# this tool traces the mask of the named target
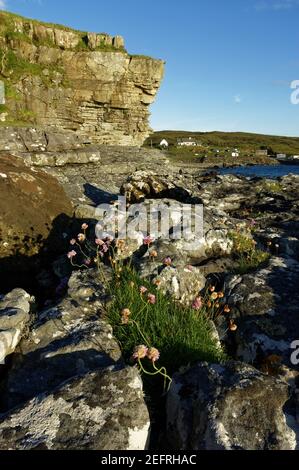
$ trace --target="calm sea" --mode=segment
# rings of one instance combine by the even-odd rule
[[[233,174],[251,177],[255,177],[256,176],[260,177],[273,178],[273,179],[287,175],[291,173],[299,175],[299,165],[286,165],[283,164],[279,165],[268,165],[266,166],[260,165],[245,167],[224,168],[219,170],[219,174]]]

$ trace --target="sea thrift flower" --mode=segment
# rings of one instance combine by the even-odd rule
[[[207,303],[207,307],[210,308],[211,308],[212,304],[211,301],[208,301]]]
[[[87,239],[86,238],[85,234],[81,233],[79,235],[78,233],[78,238],[79,242],[83,242]]]
[[[132,313],[131,312],[128,308],[126,308],[122,310],[122,315],[124,315],[128,316]]]
[[[141,286],[140,289],[140,293],[143,294],[147,292],[148,290],[145,286]]]
[[[172,259],[170,257],[166,257],[163,261],[163,264],[166,266],[171,266],[172,262]]]
[[[75,239],[71,239],[70,242],[71,245],[75,245],[76,244],[76,240]]]
[[[158,254],[156,250],[152,250],[149,254],[149,255],[151,258],[155,258],[159,255]]]
[[[127,308],[126,308],[122,310],[121,315],[122,318],[120,319],[122,320],[121,323],[124,324],[128,324],[130,315],[131,315],[131,311]]]
[[[88,228],[88,224],[87,225],[86,223],[82,224],[82,228],[81,226],[82,230],[87,230]]]
[[[148,348],[144,345],[140,345],[135,347],[133,355],[133,358],[139,360],[145,358],[147,356]]]
[[[143,243],[143,244],[148,246],[153,243],[154,240],[155,239],[149,236],[148,236],[144,238]]]
[[[104,241],[100,239],[96,238],[98,239],[95,239],[95,241],[96,245],[100,246],[104,245]]]
[[[159,279],[157,279],[153,281],[153,284],[157,286],[159,286],[161,284],[161,280]]]
[[[187,270],[192,272],[193,270],[193,266],[191,265],[187,265],[186,268]]]
[[[209,288],[210,292],[214,292],[215,290],[215,286],[210,286]]]
[[[124,249],[126,242],[123,240],[117,240],[115,244],[118,249],[120,250]]]
[[[153,294],[148,294],[148,301],[149,303],[154,305],[156,302],[156,296]]]
[[[73,251],[70,251],[67,255],[69,259],[71,259],[77,255],[76,251],[72,250]]]
[[[197,297],[197,299],[196,297],[192,304],[192,308],[196,310],[197,310],[201,309],[203,305],[202,303],[202,299],[201,297]]]
[[[149,347],[147,354],[147,358],[153,362],[157,362],[160,357],[160,353],[159,350],[153,347],[151,347],[150,349]]]
[[[217,292],[213,292],[211,295],[211,299],[214,300],[218,299],[218,293]]]
[[[231,310],[229,306],[227,305],[224,306],[224,311],[225,313],[229,313]]]
[[[104,244],[102,248],[103,252],[106,253],[107,253],[109,249],[107,245],[108,244]]]
[[[234,332],[235,331],[237,330],[237,326],[232,319],[231,321],[230,319],[229,326],[229,330]]]
[[[218,298],[223,298],[224,297],[224,293],[223,292],[219,292],[218,294]]]
[[[85,265],[87,266],[91,265],[91,261],[92,263],[91,259],[86,259],[84,262]]]

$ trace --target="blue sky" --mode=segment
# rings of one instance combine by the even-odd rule
[[[294,80],[299,80],[299,0],[150,0],[84,0],[0,0],[0,6],[22,15],[46,21],[65,24],[78,29],[124,35],[128,52],[149,55],[166,60],[165,77],[155,104],[151,108],[152,113],[151,124],[154,129],[180,129],[206,131],[212,130],[239,131],[299,136],[299,105],[292,105],[290,99],[291,92],[290,83]]]

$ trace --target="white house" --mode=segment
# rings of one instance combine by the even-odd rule
[[[233,156],[231,157],[239,157],[239,152],[235,151],[233,151],[231,155]]]
[[[178,140],[178,146],[189,146],[189,147],[193,146],[193,147],[197,146],[197,142],[190,137],[188,138],[183,138]]]
[[[162,140],[159,145],[160,145],[160,147],[168,148],[169,146],[169,144],[166,139],[162,139]]]

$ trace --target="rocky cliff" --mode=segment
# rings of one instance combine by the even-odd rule
[[[123,39],[119,36],[112,37],[105,33],[100,34],[79,32],[65,27],[37,22],[4,12],[0,12],[0,79],[5,85],[5,99],[0,106],[0,121],[5,125],[32,124],[44,127],[73,131],[99,144],[141,145],[149,133],[149,106],[154,100],[163,77],[164,65],[163,61],[141,56],[132,56],[126,52]]]

